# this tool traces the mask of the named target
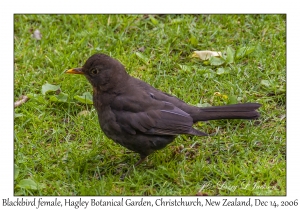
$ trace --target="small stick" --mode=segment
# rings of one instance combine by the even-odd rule
[[[21,99],[15,102],[14,104],[14,108],[18,107],[30,99],[26,96],[21,96]]]

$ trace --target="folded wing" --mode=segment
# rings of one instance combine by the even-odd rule
[[[135,112],[132,110],[116,110],[112,109],[115,114],[117,122],[120,126],[123,129],[129,133],[134,135],[138,132],[151,135],[168,135],[189,134],[201,136],[208,135],[204,133],[197,130],[192,127],[193,123],[193,120],[190,115],[168,102],[160,101],[159,105],[155,106],[150,106],[150,108],[143,111]]]

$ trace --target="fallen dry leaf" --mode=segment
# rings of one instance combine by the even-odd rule
[[[208,60],[211,59],[209,58],[213,56],[216,57],[221,57],[222,55],[222,53],[221,52],[211,51],[194,51],[192,55],[192,57],[198,57],[202,60]]]
[[[208,196],[208,194],[206,193],[201,192],[197,192],[196,196]]]

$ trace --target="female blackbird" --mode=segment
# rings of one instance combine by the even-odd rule
[[[183,101],[175,97],[156,89],[150,85],[140,80],[130,76],[125,70],[124,66],[118,61],[104,54],[93,54],[86,62],[82,68],[76,68],[65,71],[66,73],[75,74],[81,74],[86,77],[93,87],[93,101],[95,109],[97,110],[100,127],[107,136],[117,143],[127,148],[140,154],[140,160],[134,165],[136,166],[145,160],[146,157],[155,151],[163,148],[174,140],[175,137],[180,134],[187,134],[199,136],[207,136],[207,134],[193,128],[192,126],[194,122],[221,119],[254,119],[259,117],[259,113],[256,111],[261,105],[257,103],[250,103],[200,108],[195,106],[188,105]]]

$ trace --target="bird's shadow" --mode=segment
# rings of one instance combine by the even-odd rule
[[[126,174],[134,165],[139,159],[139,155],[133,152],[129,151],[124,154],[122,154],[118,155],[109,159],[106,159],[106,158],[99,155],[94,156],[90,156],[90,157],[86,159],[86,161],[79,164],[77,164],[78,170],[80,173],[84,173],[84,172],[97,179],[100,179],[106,176],[108,177],[114,176],[118,179],[120,179],[120,176],[124,178],[124,174]],[[155,169],[155,166],[150,163],[151,161],[146,160],[145,162],[140,165],[136,167],[135,166],[133,170],[144,171],[147,169]],[[132,173],[128,174],[129,175]]]

